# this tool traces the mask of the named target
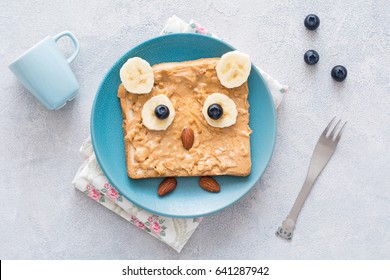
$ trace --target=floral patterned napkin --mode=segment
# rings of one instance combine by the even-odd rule
[[[84,162],[77,172],[72,182],[75,187],[97,202],[119,215],[134,225],[170,246],[178,252],[180,252],[203,218],[183,219],[164,217],[151,213],[135,205],[122,196],[110,183],[102,171],[96,159],[93,149],[90,137],[87,138],[80,149],[85,158]],[[176,16],[172,16],[168,20],[161,33],[165,34],[182,32],[199,33],[211,36],[215,36],[199,24],[192,20],[188,23],[184,21]],[[280,103],[282,98],[288,87],[281,84],[263,71],[259,69],[269,88],[273,96],[276,108]]]

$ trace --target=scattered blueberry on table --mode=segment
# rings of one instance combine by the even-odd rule
[[[314,50],[308,50],[304,55],[304,60],[307,64],[312,65],[316,64],[319,60],[319,54]]]
[[[318,16],[314,14],[310,14],[305,18],[304,23],[305,27],[310,30],[314,30],[318,28],[320,24],[320,20]]]
[[[332,78],[336,81],[341,82],[345,80],[347,76],[347,70],[344,66],[340,65],[335,65],[331,71],[331,74]],[[305,17],[304,23],[305,27],[310,30],[314,30],[318,28],[320,24],[320,20],[318,16],[314,14],[310,14]],[[308,65],[312,65],[316,64],[319,60],[319,54],[314,50],[308,50],[304,55],[304,60]]]
[[[332,68],[331,75],[333,79],[339,82],[340,82],[344,81],[347,76],[347,70],[344,66],[340,65],[338,65]]]

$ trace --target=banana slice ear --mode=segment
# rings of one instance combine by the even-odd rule
[[[250,57],[246,54],[236,50],[236,51],[227,52],[221,57],[216,66],[216,72],[221,84],[227,88],[234,88],[239,86],[243,84],[247,80],[250,73],[251,67]]]
[[[145,60],[139,57],[133,57],[128,60],[123,65],[120,70],[120,78],[122,83],[128,92],[136,94],[146,94],[151,92],[154,82],[154,75],[153,70],[149,63]]]
[[[226,95],[221,93],[214,93],[209,95],[206,100],[203,106],[202,112],[208,124],[214,127],[221,128],[232,126],[236,123],[237,115],[237,110],[236,105],[233,100]],[[216,113],[212,113],[215,108],[220,111]]]
[[[175,116],[175,110],[170,100],[166,95],[160,94],[149,99],[143,106],[141,114],[142,118],[143,125],[147,128],[151,130],[166,130],[172,123]],[[163,115],[160,113],[158,109],[159,106],[165,106]]]

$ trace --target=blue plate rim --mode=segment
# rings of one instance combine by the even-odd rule
[[[140,48],[146,45],[154,42],[166,37],[180,37],[191,36],[206,37],[210,39],[224,44],[234,50],[237,49],[227,43],[212,36],[195,33],[172,33],[158,36],[155,37],[136,45],[128,50],[113,63],[104,76],[96,92],[92,107],[90,119],[90,130],[93,149],[97,160],[103,172],[113,186],[118,189],[114,179],[106,170],[105,164],[101,159],[98,150],[100,149],[96,146],[95,137],[95,133],[94,116],[98,94],[101,90],[105,81],[109,75],[113,67],[121,60],[126,57],[129,52],[136,48]],[[267,168],[272,157],[275,147],[277,131],[277,119],[275,106],[272,106],[272,115],[274,120],[274,124],[273,128],[274,132],[271,152],[268,157],[266,166],[256,179],[255,183],[246,191],[240,196],[223,207],[212,211],[194,215],[174,215],[157,211],[146,206],[139,204],[129,197],[126,196],[127,199],[139,207],[150,212],[161,216],[175,218],[195,218],[208,216],[223,210],[234,204],[246,195],[255,186],[262,176]],[[274,100],[266,82],[256,66],[252,63],[252,68],[258,75],[264,84],[265,86],[266,92],[272,103],[274,104]]]

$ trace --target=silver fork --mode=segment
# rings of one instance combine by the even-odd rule
[[[337,130],[341,122],[340,119],[331,131],[331,128],[336,118],[335,116],[322,133],[316,145],[312,155],[306,179],[298,196],[288,216],[283,222],[281,227],[276,231],[276,235],[288,240],[292,240],[293,233],[298,216],[307,197],[315,181],[330,159],[334,152],[344,130],[346,123],[345,121],[340,130]]]

